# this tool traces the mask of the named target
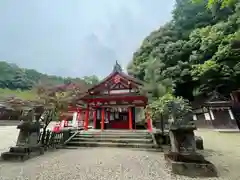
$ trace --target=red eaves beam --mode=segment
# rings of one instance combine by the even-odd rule
[[[138,100],[147,101],[147,98],[144,96],[115,96],[113,97],[110,96],[106,97],[98,97],[90,98],[86,98],[85,101],[89,103],[90,102],[101,102],[116,101],[122,100],[127,101],[131,101]]]

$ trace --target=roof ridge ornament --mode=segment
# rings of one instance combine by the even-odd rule
[[[113,72],[122,72],[122,68],[120,64],[119,64],[117,60],[116,61],[116,62],[113,68]]]

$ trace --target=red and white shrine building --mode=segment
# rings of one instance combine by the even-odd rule
[[[143,85],[143,83],[137,79],[122,72],[120,65],[116,62],[116,64],[111,74],[110,74],[98,84],[91,88],[81,97],[79,99],[82,103],[81,107],[69,109],[69,112],[73,113],[73,121],[79,125],[77,126],[83,126],[85,130],[88,130],[90,120],[93,124],[93,128],[102,130],[107,129],[127,129],[132,130],[136,129],[136,108],[146,108],[148,101],[148,97],[141,93],[140,89]],[[146,121],[148,130],[151,131],[152,129],[152,123],[149,115],[147,112],[146,117]]]

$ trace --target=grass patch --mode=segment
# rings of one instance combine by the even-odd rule
[[[33,90],[24,90],[26,91],[18,90],[2,89],[0,87],[0,99],[4,99],[8,97],[14,96],[15,97],[20,98],[24,100],[33,100],[37,99],[37,93]]]

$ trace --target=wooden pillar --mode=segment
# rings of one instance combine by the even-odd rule
[[[104,107],[102,107],[101,112],[101,130],[104,130],[104,123],[105,115],[105,111]]]
[[[208,107],[208,112],[207,112],[210,118],[210,123],[212,127],[214,128],[213,119],[212,119],[212,114],[211,114],[212,110]],[[208,124],[208,125],[210,125]],[[210,111],[211,111],[211,112]]]
[[[95,108],[93,113],[95,113],[93,115],[94,127],[96,130],[97,126],[96,128],[97,115],[97,108],[96,110]]]
[[[231,120],[235,120],[235,118],[233,114],[231,109],[229,107],[228,111],[229,115],[231,119]]]
[[[132,113],[133,125],[133,129],[136,129],[136,107],[132,107]]]
[[[131,126],[133,125],[132,118],[132,109],[130,106],[128,109],[129,123],[129,128],[131,131],[133,127]]]
[[[110,111],[107,111],[108,120],[110,123]]]
[[[87,106],[87,108],[85,112],[85,128],[83,129],[88,130],[89,116],[89,106]]]

